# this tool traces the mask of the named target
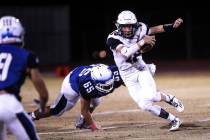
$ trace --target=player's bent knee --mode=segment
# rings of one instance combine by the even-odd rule
[[[149,111],[150,108],[148,107],[151,105],[147,104],[138,104],[138,105],[141,109],[145,111]]]
[[[154,106],[153,107],[152,103],[145,103],[143,104],[139,104],[139,106],[142,110],[146,111],[153,112],[154,108],[153,110]]]

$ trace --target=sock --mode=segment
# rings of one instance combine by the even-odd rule
[[[165,111],[165,110],[161,108],[161,110],[159,116],[160,117],[166,119],[168,119],[169,115],[169,113]]]
[[[175,119],[175,116],[172,114],[167,112],[163,109],[161,107],[161,111],[159,117],[169,120],[170,122]]]
[[[33,119],[36,119],[35,113],[33,112],[31,112],[31,115]]]
[[[175,119],[175,116],[173,114],[169,113],[169,115],[167,119],[171,122],[171,121]]]

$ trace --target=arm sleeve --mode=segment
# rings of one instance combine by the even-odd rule
[[[39,60],[38,56],[34,53],[33,52],[29,52],[28,60],[27,63],[27,67],[30,68],[39,68]]]

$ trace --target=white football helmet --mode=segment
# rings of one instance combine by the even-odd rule
[[[101,92],[108,93],[112,91],[114,84],[114,78],[112,72],[108,67],[107,65],[95,65],[95,66],[91,68],[91,77],[93,80],[95,84],[95,88]]]
[[[133,36],[137,29],[139,24],[138,23],[136,16],[134,13],[128,10],[123,10],[125,11],[120,12],[118,16],[118,18],[115,24],[118,30],[121,35],[127,38],[129,38]],[[132,27],[131,31],[129,32],[123,32],[122,29],[123,26],[128,26],[128,25]]]
[[[20,21],[16,17],[12,16],[4,16],[0,18],[0,44],[4,44],[19,43],[25,43],[23,42],[24,40],[24,29]]]

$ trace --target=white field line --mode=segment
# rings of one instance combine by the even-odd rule
[[[53,135],[58,134],[67,134],[80,133],[87,132],[91,132],[91,130],[89,129],[78,129],[74,130],[61,132],[56,132],[58,131],[54,132],[56,131],[52,132],[54,131],[50,132],[41,132],[37,134],[41,135],[50,135],[55,134]],[[136,126],[140,127],[149,125],[153,125],[155,123],[145,123],[143,124],[139,124],[127,126],[110,126],[101,128],[101,130],[118,129],[116,128],[127,128],[131,126]]]
[[[94,113],[94,117],[96,115],[105,115],[119,113],[117,114],[124,113],[137,112],[144,112],[140,109],[130,109],[128,110],[124,110],[118,111],[120,110],[114,111],[110,111],[102,112]]]
[[[91,130],[87,129],[74,129],[76,130],[65,131],[61,131],[57,132],[59,131],[45,132],[40,132],[37,134],[42,135],[51,135],[55,134],[53,135],[60,134],[71,134],[76,133],[91,132]],[[127,128],[132,126],[136,126],[140,127],[144,126],[153,125],[160,123],[161,122],[155,121],[151,121],[148,123],[139,124],[133,125],[134,124],[127,126],[109,126],[101,128],[103,130],[115,129],[120,128]],[[108,111],[104,112],[94,113],[94,115],[106,115],[110,114],[123,113],[136,112],[140,112],[138,111],[142,112],[142,110],[140,109],[131,109],[129,110],[113,111]],[[199,122],[203,122],[210,121],[210,118],[206,118],[197,120]]]
[[[127,110],[122,110],[118,111],[120,110],[114,111],[112,111],[100,112],[92,114],[95,116],[98,115],[105,115],[118,113],[118,114],[122,113],[126,113],[137,112],[146,112],[141,109],[129,109]],[[174,107],[163,107],[166,109],[172,108]]]
[[[40,135],[45,135],[60,134],[69,134],[78,133],[87,132],[91,132],[91,130],[87,129],[76,129],[74,130],[68,131],[64,131],[56,132],[58,131],[47,132],[43,132],[37,133]],[[122,113],[137,112],[142,110],[139,109],[132,109],[128,110],[114,111],[110,111],[104,112],[96,113],[93,115],[104,115],[118,113]],[[113,129],[122,128],[126,128],[130,126],[109,126],[107,127],[100,128],[103,130]],[[152,125],[158,122],[153,123],[155,122],[151,122],[149,123],[140,124],[132,125],[133,126],[138,126],[140,127],[148,125]]]
[[[199,122],[203,122],[210,121],[210,118],[204,118],[206,119],[201,119],[197,121]]]

